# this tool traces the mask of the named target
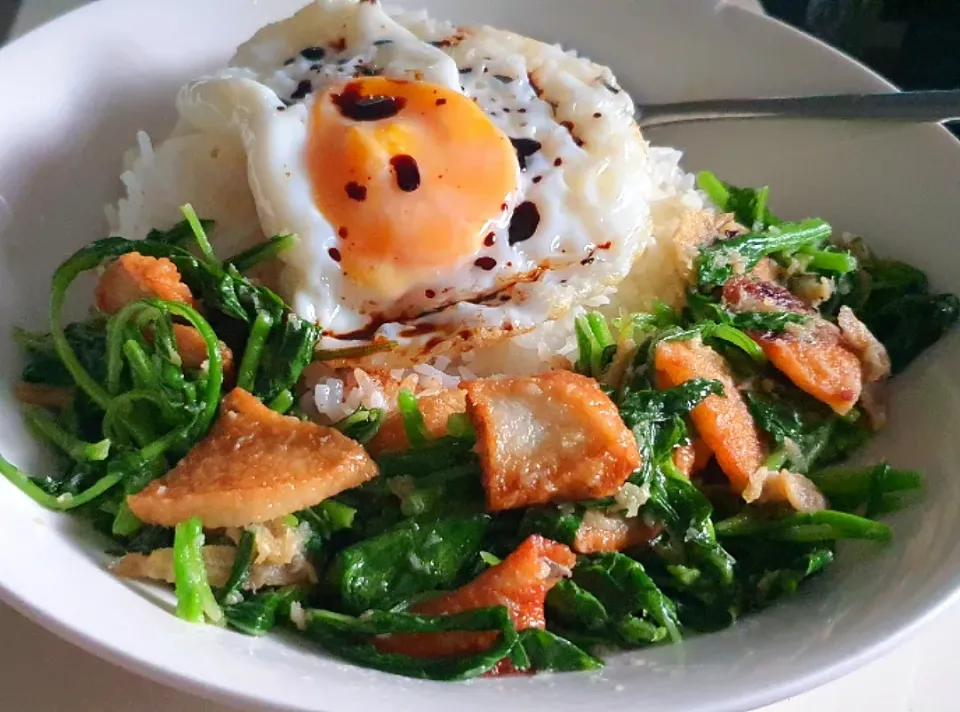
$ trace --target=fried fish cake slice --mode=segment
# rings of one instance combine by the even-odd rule
[[[558,501],[572,501],[612,496],[640,464],[640,455],[635,438],[623,422],[615,405],[593,379],[566,371],[557,371],[529,377],[496,380],[486,379],[464,382],[460,387],[467,392],[467,412],[477,432],[477,450],[481,461],[488,510],[499,511]]]
[[[846,346],[839,328],[821,317],[813,310],[782,286],[745,276],[729,280],[723,290],[724,303],[736,311],[789,312],[807,316],[807,321],[801,324],[788,324],[784,332],[774,333],[751,331],[749,335],[761,348],[771,363],[799,388],[842,415],[848,413],[860,398],[863,379],[863,368],[857,355]]]
[[[768,453],[747,405],[736,385],[727,364],[722,357],[695,337],[691,339],[662,341],[657,347],[655,358],[656,381],[659,388],[674,387],[694,378],[702,378],[719,381],[723,385],[724,395],[710,395],[691,411],[690,416],[706,446],[712,451],[735,492],[740,493],[749,483],[750,477],[764,462]]]
[[[585,514],[576,534],[572,547],[577,554],[588,554],[604,552],[616,552],[646,546],[663,530],[661,526],[648,524],[640,517],[626,517],[622,515],[604,513],[598,510],[589,510]]]
[[[120,256],[109,264],[98,282],[95,294],[96,305],[100,310],[111,314],[116,312],[129,303],[147,298],[153,298],[193,305],[194,301],[190,288],[182,281],[179,271],[173,262],[165,257],[159,258],[143,255],[137,252],[131,252]]]
[[[243,526],[266,521],[315,505],[327,498],[366,482],[378,474],[376,465],[362,446],[334,429],[275,413],[246,391],[237,388],[224,398],[219,417],[207,437],[196,445],[173,470],[127,500],[131,511],[145,523],[167,526],[198,516],[207,528]]]

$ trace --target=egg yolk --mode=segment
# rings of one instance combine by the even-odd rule
[[[490,223],[501,216],[518,183],[518,162],[509,138],[499,130],[473,101],[448,87],[369,76],[329,89],[316,98],[311,114],[306,158],[315,204],[339,233],[338,256],[347,278],[384,296],[395,299],[419,283],[462,266],[480,250]]]

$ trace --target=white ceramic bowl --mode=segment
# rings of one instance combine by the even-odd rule
[[[869,454],[929,472],[926,503],[890,519],[897,538],[890,546],[844,547],[835,567],[794,599],[725,631],[671,646],[615,656],[601,673],[480,681],[464,685],[416,682],[343,665],[311,650],[277,638],[253,639],[210,627],[186,625],[169,614],[169,602],[106,575],[98,548],[70,519],[41,510],[3,481],[0,486],[0,593],[23,612],[90,651],[156,679],[225,701],[294,710],[430,712],[437,710],[586,709],[706,712],[743,710],[784,698],[849,671],[892,646],[948,602],[960,585],[960,481],[953,470],[960,459],[960,439],[951,431],[960,416],[960,340],[955,334],[918,362],[895,384],[893,421]],[[120,157],[141,127],[162,136],[173,120],[172,99],[180,82],[226,61],[234,46],[260,25],[294,11],[302,0],[104,0],[52,23],[0,51],[0,359],[4,384],[0,415],[0,452],[29,468],[43,466],[7,394],[18,370],[10,327],[43,325],[51,271],[73,249],[103,234],[102,205],[117,197]],[[775,210],[786,216],[820,215],[844,229],[863,233],[878,250],[921,266],[939,288],[960,293],[960,250],[957,241],[957,190],[960,185],[960,151],[955,140],[939,128],[771,122],[690,127],[651,134],[653,140],[686,148],[689,169],[711,168],[736,183],[773,185]],[[849,59],[771,20],[714,0],[484,0],[422,0],[431,13],[464,22],[493,24],[569,45],[610,66],[639,100],[657,101],[714,96],[885,89],[888,85]]]

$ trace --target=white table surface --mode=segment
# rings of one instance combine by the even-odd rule
[[[229,708],[154,683],[99,659],[63,641],[0,603],[0,712],[228,712]],[[960,604],[926,626],[917,636],[883,658],[839,680],[795,698],[764,708],[763,712],[960,712],[960,684],[956,637],[960,636]],[[26,0],[12,29],[15,36],[80,4],[84,0]],[[756,6],[756,0],[729,0],[745,6]]]

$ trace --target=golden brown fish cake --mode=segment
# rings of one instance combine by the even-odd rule
[[[375,463],[360,445],[334,429],[275,413],[246,391],[235,388],[222,402],[220,415],[207,437],[199,443],[165,476],[153,482],[142,492],[128,497],[129,509],[145,523],[168,526],[198,516],[207,528],[240,526],[267,521],[317,504],[327,498],[366,482],[378,474]]]
[[[661,388],[674,387],[694,378],[702,378],[719,381],[723,385],[724,395],[710,395],[692,410],[690,416],[701,438],[713,453],[735,492],[740,493],[749,483],[750,477],[763,463],[767,456],[767,451],[745,401],[739,391],[724,359],[697,338],[692,339],[661,341],[656,350],[655,363],[657,386]]]
[[[129,303],[147,298],[156,298],[193,305],[194,299],[189,287],[182,281],[179,271],[172,261],[166,258],[157,258],[143,255],[137,252],[130,252],[119,257],[109,264],[98,283],[95,294],[96,304],[99,309],[107,313],[115,313]]]
[[[577,531],[572,547],[577,554],[589,554],[603,552],[616,552],[645,546],[660,533],[663,527],[648,525],[642,518],[608,514],[595,510],[589,510],[585,515]]]
[[[496,511],[542,504],[553,501],[572,501],[612,496],[640,464],[640,455],[634,436],[623,422],[616,407],[594,380],[568,371],[557,371],[530,377],[497,380],[486,379],[464,382],[460,387],[467,392],[467,412],[477,432],[477,449],[481,460],[488,509]]]

